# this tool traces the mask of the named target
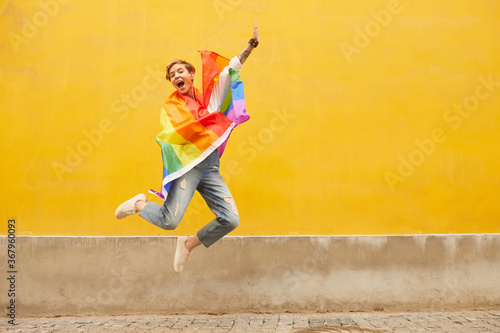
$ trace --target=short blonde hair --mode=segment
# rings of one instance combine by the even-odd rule
[[[170,61],[167,66],[166,69],[166,79],[171,82],[169,72],[171,68],[172,67],[177,64],[184,65],[190,74],[191,72],[194,73],[195,73],[195,67],[190,63],[183,60],[177,59],[173,59],[175,60]]]

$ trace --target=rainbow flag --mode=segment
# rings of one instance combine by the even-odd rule
[[[156,140],[161,148],[163,164],[163,176],[161,192],[150,190],[150,192],[165,200],[168,194],[172,181],[186,173],[217,149],[220,157],[223,152],[232,130],[238,125],[248,120],[249,116],[245,108],[243,84],[237,71],[230,67],[229,71],[231,79],[230,88],[219,111],[211,112],[207,110],[213,88],[223,69],[229,64],[229,60],[213,52],[200,50],[202,62],[202,90],[195,89],[196,101],[175,91],[171,94],[162,107],[160,122],[161,126],[161,131],[157,136]]]

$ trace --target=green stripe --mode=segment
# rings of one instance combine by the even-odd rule
[[[231,89],[230,89],[227,94],[221,106],[220,111],[224,114],[226,115],[227,109],[229,108],[231,101],[232,103]],[[231,68],[230,67],[229,71],[231,79],[231,82],[236,81],[242,81],[240,76],[239,75],[238,71],[235,70]]]
[[[232,102],[231,90],[229,90],[225,97],[224,101],[221,106],[220,110],[224,115],[226,111],[227,112],[228,107],[229,107],[231,102]]]
[[[242,81],[240,76],[239,75],[238,71],[235,70],[231,68],[230,67],[229,71],[231,79],[231,81]]]
[[[165,166],[169,173],[172,173],[181,169],[184,167],[179,159],[176,154],[170,143],[163,142],[158,140],[156,140],[159,145],[160,145],[162,154],[163,165]]]

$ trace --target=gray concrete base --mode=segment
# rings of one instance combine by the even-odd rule
[[[226,237],[208,249],[200,248],[194,250],[182,274],[173,272],[175,237],[16,237],[16,303],[18,316],[86,315],[99,314],[161,314],[182,313],[287,312],[365,311],[382,310],[392,311],[465,310],[500,307],[500,234],[486,234],[480,235],[345,236],[235,237]],[[0,278],[1,306],[5,309],[9,301],[7,297],[10,282],[5,278]],[[1,236],[0,263],[7,272],[7,237]]]

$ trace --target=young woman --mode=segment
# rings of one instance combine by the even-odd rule
[[[194,87],[195,68],[188,62],[176,59],[168,64],[166,77],[172,84],[176,90],[166,101],[162,111],[162,131],[156,139],[162,148],[164,167],[164,179],[161,197],[166,196],[163,205],[147,201],[145,194],[140,194],[123,203],[116,209],[115,216],[119,219],[136,213],[151,223],[165,230],[173,230],[178,226],[196,189],[200,193],[216,218],[210,222],[193,237],[178,236],[174,261],[174,270],[180,273],[192,250],[202,244],[208,247],[236,228],[239,223],[239,215],[233,198],[219,171],[219,158],[231,131],[236,125],[245,121],[249,118],[241,102],[235,102],[234,109],[221,112],[221,107],[228,108],[225,102],[228,92],[232,93],[233,103],[236,96],[242,96],[242,86],[237,73],[242,69],[242,65],[259,42],[257,23],[255,21],[253,36],[240,54],[229,61],[222,71],[214,71],[228,60],[212,52],[202,52],[202,63],[211,69],[203,72],[202,91]]]

